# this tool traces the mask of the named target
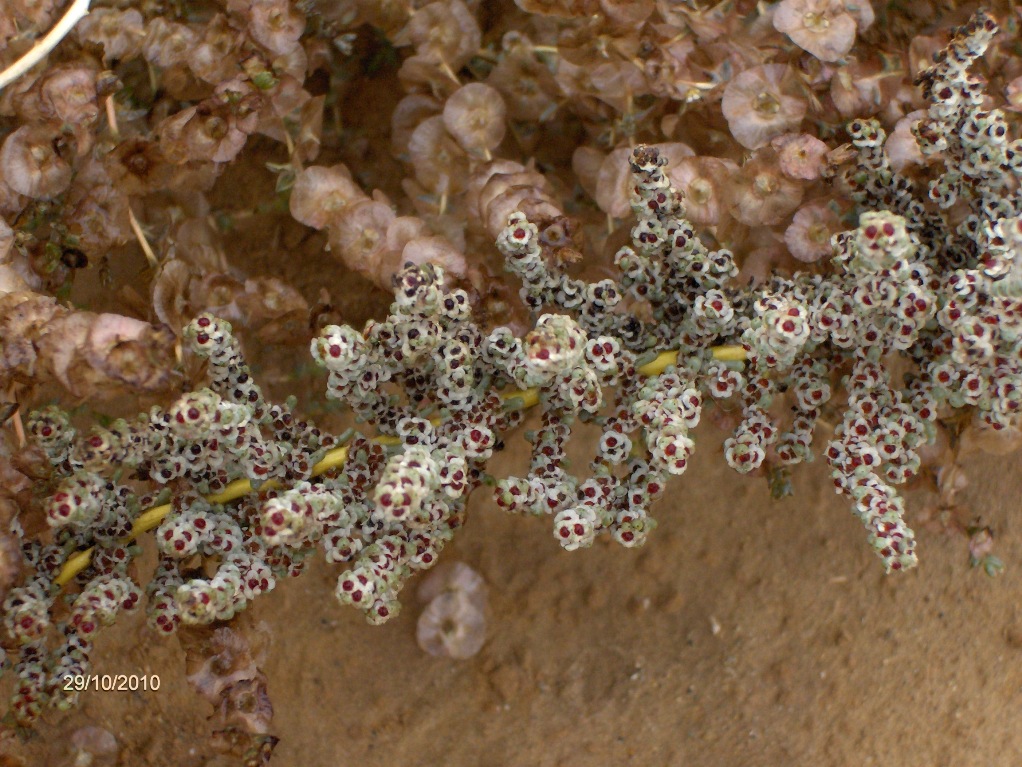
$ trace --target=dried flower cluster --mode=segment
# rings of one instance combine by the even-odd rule
[[[273,749],[266,682],[246,641],[228,623],[255,598],[302,571],[318,550],[339,569],[335,597],[378,625],[399,613],[403,588],[417,572],[431,569],[465,520],[469,494],[486,484],[507,512],[548,518],[553,538],[569,552],[608,539],[628,548],[642,545],[657,525],[652,506],[689,464],[703,412],[711,408],[733,428],[721,451],[736,473],[775,476],[821,452],[887,572],[916,566],[916,543],[898,487],[917,475],[948,414],[961,410],[991,432],[1017,434],[1022,424],[1022,140],[1016,137],[1022,74],[1011,62],[980,77],[980,59],[1002,34],[990,15],[981,11],[948,42],[892,40],[884,56],[870,56],[856,41],[875,32],[869,1],[789,0],[747,11],[654,0],[525,0],[485,15],[479,1],[229,0],[190,12],[103,5],[79,23],[64,55],[16,80],[0,99],[0,385],[25,400],[51,383],[84,400],[123,391],[176,393],[141,414],[81,431],[68,413],[52,404],[16,420],[30,445],[0,444],[0,580],[5,647],[19,680],[10,711],[20,724],[77,701],[61,682],[67,673],[87,673],[94,633],[140,605],[160,635],[187,629],[195,686],[218,709],[218,738],[255,765]],[[283,278],[238,258],[222,235],[245,218],[277,215],[308,227],[341,269],[395,292],[387,314],[356,328],[333,315],[328,287],[311,301]],[[233,328],[271,342],[301,340],[327,375],[326,393],[366,426],[337,436],[263,395]],[[485,592],[480,576],[462,566],[424,585],[418,640],[432,654],[469,658],[485,640]],[[115,315],[67,306],[77,275],[134,239],[145,254],[149,298]],[[259,211],[217,211],[210,201],[229,167],[242,163],[256,143],[275,153],[275,201]],[[18,3],[0,10],[0,65],[22,43],[20,30],[41,30],[56,17],[55,3]],[[487,461],[538,404],[525,476],[491,478]],[[587,467],[569,472],[565,444],[579,422],[599,431]],[[368,102],[369,123],[386,126],[383,146],[343,125],[354,98]],[[140,535],[155,529],[157,569],[139,580]],[[390,61],[394,98],[364,87]],[[402,178],[395,184],[374,169],[385,153]],[[1009,103],[995,109],[989,79],[1003,80]],[[181,387],[204,364],[205,386]]]

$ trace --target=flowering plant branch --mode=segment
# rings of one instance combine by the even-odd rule
[[[551,519],[553,536],[566,551],[586,548],[602,535],[626,547],[642,546],[657,524],[650,511],[672,476],[686,472],[704,405],[730,401],[737,425],[722,447],[726,462],[739,474],[811,460],[818,425],[834,422],[823,451],[837,492],[846,496],[887,572],[916,566],[916,542],[897,488],[922,468],[920,449],[934,439],[940,415],[968,407],[990,430],[1018,429],[1022,404],[1022,207],[1022,141],[1010,140],[1002,113],[983,109],[982,88],[967,72],[997,30],[991,17],[979,13],[919,79],[933,106],[915,128],[921,149],[945,164],[923,198],[891,167],[879,123],[860,119],[849,124],[852,162],[842,179],[861,209],[856,228],[832,236],[830,270],[771,277],[760,287],[735,285],[739,267],[728,248],[711,248],[686,216],[684,201],[667,176],[667,160],[656,147],[640,145],[631,155],[627,202],[635,219],[629,243],[614,256],[621,278],[588,283],[565,272],[537,223],[521,210],[504,217],[495,243],[535,319],[533,330],[518,338],[508,327],[485,329],[476,321],[467,291],[454,287],[438,265],[409,263],[394,276],[394,301],[386,318],[361,329],[329,324],[311,344],[312,358],[327,371],[327,397],[341,401],[379,436],[338,438],[293,415],[294,403],[270,404],[254,380],[229,323],[207,312],[196,317],[183,331],[187,351],[208,361],[208,386],[79,438],[65,413],[51,407],[30,416],[27,429],[53,472],[43,507],[53,537],[22,541],[31,574],[3,602],[3,623],[16,651],[19,682],[12,709],[19,722],[30,722],[47,702],[64,707],[76,701],[59,679],[87,668],[93,633],[142,601],[142,588],[129,573],[138,534],[155,528],[160,561],[145,588],[150,626],[162,633],[229,620],[282,578],[299,575],[317,550],[342,567],[334,595],[377,625],[398,614],[400,592],[415,572],[430,569],[465,519],[467,499],[480,484],[492,484],[499,508]],[[496,479],[486,474],[487,462],[530,407],[540,410],[528,475]],[[601,432],[585,475],[570,473],[564,444],[579,421]],[[946,213],[959,199],[967,211],[963,220]],[[61,587],[73,584],[80,589],[61,598]]]
[[[173,504],[165,503],[145,510],[135,520],[127,537],[122,541],[125,545],[157,527],[173,509]],[[89,566],[94,549],[88,548],[77,552],[70,556],[54,580],[55,585],[63,587],[73,581],[76,576]],[[227,504],[255,491],[249,479],[240,478],[230,482],[223,491],[203,497],[208,504]],[[312,468],[311,477],[319,477],[344,465],[348,455],[348,446],[340,446],[330,450]],[[677,362],[677,352],[664,352],[651,362],[639,367],[636,372],[643,377],[655,377]],[[514,399],[517,406],[523,409],[535,406],[539,400],[539,391],[535,387],[500,395],[503,400]],[[723,361],[742,361],[745,357],[744,349],[739,346],[719,346],[711,350],[715,359]],[[375,438],[376,443],[387,445],[401,443],[397,438],[384,436]],[[261,486],[260,490],[276,489],[280,486],[278,482],[268,481]]]

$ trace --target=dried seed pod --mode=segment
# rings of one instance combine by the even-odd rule
[[[161,16],[157,16],[147,24],[142,45],[142,53],[146,60],[155,65],[166,68],[179,64],[186,64],[198,42],[198,35],[188,26],[167,20]]]
[[[751,226],[779,224],[797,208],[802,199],[803,185],[783,174],[777,164],[776,154],[770,148],[761,151],[732,177],[729,189],[730,212],[738,221]]]
[[[483,83],[471,83],[462,87],[449,97],[444,106],[443,115],[443,123],[447,130],[467,152],[484,153],[496,148],[503,139],[505,132],[506,107],[502,98],[497,90]]]
[[[38,126],[24,125],[6,137],[0,152],[0,175],[8,186],[16,192],[35,199],[51,199],[66,190],[71,181],[72,169],[55,148],[55,137],[48,131]]]
[[[603,160],[597,178],[597,191],[596,202],[604,212],[615,218],[625,218],[631,214],[631,196],[634,183],[631,167],[632,148],[623,147],[614,150]],[[684,158],[694,156],[694,151],[687,145],[680,142],[653,145],[658,152],[668,159],[668,168],[674,165]]]
[[[103,47],[103,64],[108,66],[117,61],[131,60],[139,55],[145,34],[143,16],[137,9],[95,8],[75,26],[81,44],[95,44]]]
[[[189,682],[200,695],[214,706],[212,744],[219,750],[239,756],[245,754],[252,759],[245,764],[266,764],[277,739],[267,735],[273,716],[273,706],[268,694],[266,677],[259,667],[267,639],[265,628],[261,625],[254,631],[240,632],[237,627],[189,628],[180,632],[181,642],[185,651]],[[258,750],[259,757],[252,756]]]
[[[607,16],[617,24],[633,28],[639,27],[650,15],[654,9],[654,0],[599,0],[600,7]]]
[[[836,0],[781,0],[773,15],[773,25],[779,31],[785,34],[800,47],[822,61],[829,62],[839,61],[850,51],[855,42],[856,20],[846,11],[845,4]],[[865,0],[865,5],[869,7],[869,0]]]
[[[685,157],[676,164],[668,167],[668,175],[673,185],[684,194],[685,216],[697,225],[708,226],[718,225],[727,209],[727,185],[730,178],[739,169],[733,163],[713,157]]]
[[[47,27],[53,22],[57,4],[56,0],[10,0],[5,4],[9,9],[11,14],[15,17],[26,21],[38,28],[42,29]]]
[[[591,198],[595,199],[598,186],[599,171],[606,154],[595,147],[579,146],[573,152],[571,162],[572,170],[582,188]]]
[[[427,236],[411,239],[402,250],[400,264],[406,264],[410,263],[418,265],[429,263],[440,266],[450,275],[458,277],[464,276],[466,271],[466,264],[464,255],[455,248],[446,238],[438,236]]]
[[[434,64],[445,66],[457,72],[479,49],[481,44],[481,34],[474,16],[461,0],[442,0],[428,4],[414,12],[405,28],[394,38],[397,45],[412,44],[415,48],[417,57]]]
[[[785,242],[792,256],[798,260],[807,263],[813,263],[833,254],[831,243],[831,237],[842,229],[839,217],[824,201],[814,201],[800,208],[795,214],[784,235]]]
[[[14,467],[6,456],[0,456],[0,475],[5,483],[5,492],[13,495],[0,494],[0,603],[6,596],[8,591],[17,581],[25,563],[21,554],[19,542],[15,536],[9,533],[11,521],[17,516],[19,509],[13,497],[18,484],[27,483],[27,478]]]
[[[171,384],[174,368],[173,335],[167,328],[116,315],[68,310],[51,297],[25,292],[15,292],[0,296],[0,378],[16,377],[28,381],[55,379],[76,396],[100,396],[114,393],[121,385],[149,391],[163,391]]]
[[[396,218],[389,224],[386,235],[385,247],[387,251],[398,253],[404,250],[405,246],[413,239],[430,236],[431,232],[423,220],[414,216],[401,216]]]
[[[181,643],[186,654],[186,670],[188,683],[206,700],[216,705],[227,689],[238,682],[255,678],[259,674],[258,663],[245,636],[235,629],[227,626],[215,629],[191,628],[179,632]]]
[[[117,740],[109,730],[96,726],[85,726],[74,731],[71,736],[71,742],[76,752],[76,763],[94,764],[97,757],[115,757],[120,750]]]
[[[851,61],[848,65],[838,68],[830,82],[830,93],[831,99],[843,118],[852,119],[876,114],[882,105],[890,102],[890,90],[898,80],[887,77],[880,62],[873,59]]]
[[[65,217],[70,223],[68,228],[78,239],[79,245],[85,253],[100,254],[131,239],[130,219],[128,213],[128,199],[122,190],[111,184],[96,184],[87,190],[86,196],[80,198],[76,195],[69,199]],[[77,183],[72,191],[77,191]]]
[[[600,6],[597,0],[515,0],[515,4],[525,12],[567,18],[593,15],[598,12]]]
[[[12,251],[15,239],[15,234],[13,230],[1,216],[0,219],[0,264],[6,263],[10,256]]]
[[[287,55],[299,47],[299,40],[305,28],[305,16],[297,10],[289,0],[254,0],[249,13],[250,19],[248,29],[253,39],[277,55]]]
[[[381,202],[367,199],[344,208],[336,218],[329,230],[330,246],[349,268],[369,278],[381,286],[389,285],[389,278],[397,270],[399,254],[386,251],[386,235],[389,227],[396,217],[390,206]]]
[[[408,154],[411,136],[417,127],[426,119],[434,116],[441,112],[441,104],[434,98],[428,95],[419,93],[413,93],[402,98],[395,108],[391,116],[391,143],[392,151],[397,157]]]
[[[620,113],[627,112],[634,95],[646,92],[647,88],[643,70],[630,61],[614,61],[600,63],[593,67],[580,66],[577,72],[572,72],[569,66],[559,67],[556,77],[564,90],[569,93],[577,89],[575,82],[588,80],[586,87],[591,88],[591,94]]]
[[[228,80],[237,73],[239,64],[238,53],[244,39],[243,34],[230,25],[226,17],[218,13],[204,27],[203,37],[196,45],[188,60],[189,67],[197,76],[208,83],[215,85]]]
[[[490,237],[496,238],[507,225],[508,216],[518,210],[527,211],[530,218],[534,215],[539,219],[555,219],[564,215],[560,206],[553,197],[549,182],[541,173],[518,163],[504,160],[497,160],[481,167],[470,177],[467,198],[469,210],[479,210],[479,216]]]
[[[884,151],[887,156],[893,170],[901,172],[910,166],[925,164],[925,159],[912,132],[912,126],[927,115],[924,110],[916,110],[906,115],[897,122],[894,130],[888,137],[884,145]]]
[[[564,214],[559,206],[545,195],[537,194],[535,185],[511,185],[502,192],[488,201],[485,208],[484,221],[488,231],[493,237],[493,232],[499,233],[507,225],[508,217],[518,210],[524,213],[529,219],[538,221],[556,219]]]
[[[158,319],[171,328],[181,328],[195,315],[189,299],[192,271],[186,263],[178,259],[170,258],[162,263],[153,280],[152,289],[152,301],[153,309]]]
[[[248,136],[255,128],[256,116],[250,113],[247,120],[240,120],[231,108],[218,106],[211,98],[197,106],[187,108],[167,119],[159,126],[160,146],[165,156],[172,162],[180,164],[195,160],[218,163],[228,162],[235,158],[244,146]]]
[[[464,151],[446,130],[443,117],[436,116],[425,120],[415,129],[409,140],[409,156],[415,171],[416,178],[426,189],[435,194],[453,194],[462,190],[468,170],[468,162]]]
[[[344,164],[331,167],[313,166],[305,169],[298,174],[291,192],[289,204],[291,215],[297,220],[318,230],[331,225],[345,208],[357,202],[368,200],[367,196],[351,178],[350,173]]]
[[[429,602],[418,619],[416,635],[419,646],[429,654],[462,660],[473,656],[480,650],[486,639],[486,588],[481,576],[466,564],[459,562],[450,566],[441,565],[424,580],[419,589],[419,600]]]
[[[126,194],[142,194],[171,185],[175,169],[164,155],[158,141],[137,138],[123,140],[104,159],[108,169],[108,174]]]
[[[4,51],[7,47],[9,40],[17,34],[18,30],[14,17],[8,11],[4,10],[0,12],[0,52]]]
[[[521,35],[509,33],[505,38],[503,55],[487,78],[487,83],[499,91],[505,100],[509,116],[514,120],[527,121],[536,121],[549,117],[557,107],[557,99],[561,90],[545,63],[534,54],[532,43]]]
[[[87,126],[95,121],[99,113],[95,81],[95,73],[87,67],[74,65],[52,68],[41,83],[41,98],[44,110],[48,117],[60,123],[76,126]]]
[[[27,291],[31,289],[25,279],[12,265],[0,264],[0,296],[12,293]]]
[[[736,140],[745,147],[755,149],[762,146],[775,136],[797,130],[807,110],[807,104],[785,80],[786,66],[782,64],[764,64],[746,70],[730,81],[723,94],[721,109]]]
[[[782,136],[773,140],[772,145],[778,152],[779,165],[783,173],[793,178],[808,180],[814,180],[821,175],[829,148],[825,143],[807,133],[796,136]]]
[[[466,186],[465,203],[471,219],[477,219],[481,217],[483,208],[481,197],[483,191],[492,179],[498,176],[503,176],[525,172],[527,167],[513,160],[497,159],[491,162],[476,168],[471,175]],[[538,184],[546,182],[540,174],[536,174]],[[492,194],[489,199],[496,195]]]

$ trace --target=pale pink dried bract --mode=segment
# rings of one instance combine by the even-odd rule
[[[57,196],[66,190],[71,181],[72,169],[54,148],[54,136],[42,127],[25,125],[8,135],[0,149],[0,175],[9,187],[18,193],[34,199],[49,199]]]
[[[329,230],[331,250],[337,253],[348,267],[383,285],[381,274],[392,273],[396,268],[397,254],[393,254],[393,263],[381,263],[385,250],[387,229],[396,216],[390,206],[381,202],[367,199],[349,206],[342,210]]]
[[[927,113],[923,110],[917,110],[910,113],[898,121],[895,126],[895,130],[889,135],[884,145],[884,149],[891,166],[895,171],[900,172],[912,165],[923,165],[926,161],[912,132],[912,126],[924,118]]]
[[[299,40],[305,28],[305,16],[294,8],[289,0],[256,0],[251,5],[249,29],[253,39],[274,53],[280,55],[286,55],[299,46]]]
[[[424,580],[419,589],[420,601],[429,602],[418,619],[416,636],[419,646],[429,654],[462,660],[473,656],[480,650],[486,639],[486,586],[481,576],[468,565],[458,562],[452,565],[442,564]]]
[[[0,53],[7,48],[9,40],[17,34],[18,30],[17,26],[13,17],[7,10],[0,10]]]
[[[71,734],[71,742],[79,756],[74,764],[93,764],[93,757],[115,756],[120,750],[116,737],[108,730],[97,726],[83,726]],[[87,755],[87,761],[83,755]]]
[[[48,74],[42,84],[42,100],[44,110],[49,117],[57,122],[81,128],[87,126],[96,120],[99,113],[94,72],[85,66],[65,66],[56,68]]]
[[[518,120],[540,120],[549,118],[556,108],[560,89],[549,69],[535,54],[531,42],[519,33],[508,33],[503,40],[504,54],[487,78],[487,83],[498,90],[506,100],[509,117]]]
[[[6,294],[19,292],[29,290],[29,286],[19,272],[13,266],[6,264],[0,264],[0,297]]]
[[[779,224],[798,207],[803,195],[803,184],[783,174],[778,165],[775,153],[770,148],[760,151],[733,176],[729,185],[730,212],[742,223],[752,226]]]
[[[413,93],[407,95],[398,102],[391,115],[391,145],[393,154],[399,156],[407,154],[411,137],[417,126],[427,118],[435,116],[441,111],[441,103],[431,96],[419,93]]]
[[[446,238],[438,236],[415,237],[402,248],[400,261],[402,265],[408,263],[419,264],[430,263],[440,266],[448,273],[456,277],[464,276],[466,269],[465,256],[455,248]]]
[[[697,225],[714,226],[720,223],[722,215],[726,212],[728,179],[739,169],[734,163],[713,157],[684,157],[676,164],[668,167],[668,175],[673,185],[683,192],[686,217]]]
[[[823,201],[814,201],[800,208],[795,214],[784,235],[784,239],[792,256],[801,262],[810,263],[818,261],[832,254],[831,237],[842,229],[841,223],[836,213]]]
[[[426,224],[422,219],[412,216],[399,216],[393,220],[387,228],[385,246],[388,251],[395,252],[401,252],[409,242],[417,238],[429,236],[430,232]]]
[[[654,0],[599,0],[601,10],[617,24],[634,27],[640,26],[650,15],[654,9]]]
[[[625,147],[614,150],[604,158],[600,166],[596,182],[596,201],[600,208],[608,215],[614,218],[625,218],[631,210],[629,200],[629,191],[631,184],[631,176],[629,164],[632,149]]]
[[[90,13],[81,20],[75,28],[80,42],[101,45],[103,49],[103,62],[108,65],[114,61],[133,58],[140,52],[143,39],[145,35],[143,15],[134,8],[122,10],[111,8],[93,8]]]
[[[1022,112],[1022,75],[1010,81],[1005,87],[1005,95],[1008,102],[1002,107],[1011,111]]]
[[[761,147],[774,137],[798,129],[807,111],[807,105],[804,99],[793,94],[792,89],[785,81],[787,67],[782,64],[764,64],[745,70],[731,81],[725,89],[721,105],[722,110],[732,134],[739,143],[750,149]]]
[[[856,21],[839,0],[781,0],[773,16],[773,26],[802,48],[822,61],[835,62],[845,57],[854,45],[856,33]]]
[[[446,129],[443,116],[434,116],[423,121],[413,132],[409,140],[409,155],[414,168],[417,180],[432,193],[438,194],[459,192],[463,187],[468,166],[466,153]]]
[[[445,65],[453,70],[459,69],[480,49],[481,35],[476,19],[461,0],[441,0],[429,4],[415,11],[405,28],[394,39],[395,44],[410,44],[416,47],[416,57],[432,64]]]
[[[366,199],[366,195],[351,178],[350,173],[343,164],[331,167],[313,166],[305,169],[297,175],[289,200],[289,208],[292,216],[302,223],[318,230],[330,225],[344,208],[356,202]]]
[[[782,172],[791,177],[806,180],[813,180],[819,177],[823,169],[826,156],[830,148],[822,141],[815,137],[808,134],[802,134],[797,136],[781,136],[774,140],[772,145],[778,152],[778,162]]]
[[[0,217],[0,264],[6,263],[11,254],[15,239],[15,235],[14,231],[8,224],[4,218]]]
[[[177,165],[196,160],[223,164],[234,159],[243,148],[249,135],[256,130],[258,120],[257,109],[262,99],[247,82],[235,79],[220,84],[212,97],[195,106],[184,109],[164,121],[159,128],[160,146],[166,158]]]
[[[4,3],[15,17],[19,17],[40,28],[44,28],[50,25],[54,19],[54,13],[58,5],[57,0],[8,0]]]
[[[151,63],[163,67],[169,67],[179,64],[187,63],[188,58],[198,41],[197,33],[186,25],[168,21],[161,17],[157,17],[147,24],[142,45],[143,56]]]
[[[189,68],[200,78],[209,83],[214,85],[229,79],[237,72],[239,64],[237,52],[243,41],[242,33],[231,26],[226,17],[218,13],[205,25],[203,38],[198,42],[188,60]]]
[[[443,123],[449,133],[456,139],[463,149],[470,152],[482,152],[495,149],[502,141],[505,133],[506,107],[500,93],[495,89],[483,83],[471,83],[462,87],[449,97],[443,109]]]

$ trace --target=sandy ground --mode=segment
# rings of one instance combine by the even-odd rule
[[[703,425],[691,472],[671,485],[670,500],[655,510],[661,525],[643,549],[626,550],[602,539],[591,551],[561,552],[544,520],[508,517],[480,492],[467,526],[443,555],[477,567],[489,585],[491,614],[486,645],[475,658],[460,662],[427,656],[415,643],[418,604],[411,598],[401,615],[383,627],[371,627],[331,598],[336,571],[322,564],[255,602],[251,617],[268,625],[273,641],[265,669],[276,710],[275,729],[282,739],[271,763],[285,767],[380,766],[615,767],[619,765],[888,765],[929,767],[1009,764],[1022,745],[1014,711],[1022,685],[1022,619],[1017,602],[1022,540],[1009,518],[1022,494],[1022,460],[977,455],[964,463],[972,481],[963,499],[997,533],[997,551],[1009,568],[996,580],[968,566],[964,538],[926,529],[919,530],[920,567],[910,573],[886,577],[852,514],[828,486],[822,464],[797,473],[794,497],[770,502],[764,481],[739,479],[723,464],[718,446],[723,435]],[[175,640],[154,639],[135,618],[102,634],[94,667],[98,673],[157,673],[164,683],[157,693],[85,693],[81,709],[50,717],[35,738],[2,746],[26,765],[71,765],[69,734],[90,723],[111,730],[121,747],[118,765],[228,765],[205,746],[209,708],[184,684],[183,655]],[[494,467],[498,471],[520,471],[525,452],[513,446]],[[917,510],[931,498],[916,491],[909,502]]]

